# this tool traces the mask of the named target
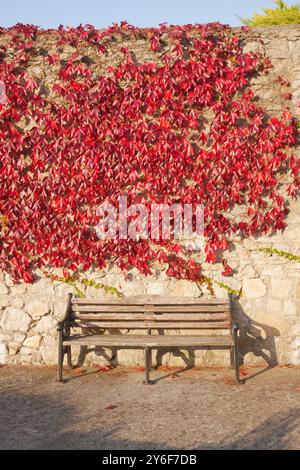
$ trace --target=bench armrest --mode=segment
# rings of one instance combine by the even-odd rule
[[[235,297],[236,298],[239,296],[234,296],[234,294],[230,293],[228,294],[229,306],[229,310],[232,323],[231,329],[232,333],[237,334],[237,333],[240,329],[240,327],[233,321],[232,312],[232,303]]]
[[[71,303],[72,295],[70,292],[68,295],[68,299],[66,309],[64,316],[62,320],[58,321],[56,328],[57,331],[63,331],[65,325],[69,318],[70,313],[71,309]]]
[[[64,320],[62,320],[57,323],[56,330],[58,331],[62,331],[66,322],[65,318]]]

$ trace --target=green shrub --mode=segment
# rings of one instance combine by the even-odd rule
[[[276,0],[275,3],[277,6],[273,9],[268,8],[263,10],[265,14],[260,14],[254,13],[251,19],[241,18],[241,21],[245,24],[249,26],[264,26],[286,24],[300,24],[300,5],[298,4],[287,5],[283,0]]]

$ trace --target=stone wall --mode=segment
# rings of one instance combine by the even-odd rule
[[[295,201],[291,203],[286,230],[274,236],[247,240],[243,244],[237,243],[234,250],[227,255],[229,264],[236,269],[236,274],[225,281],[235,289],[242,287],[243,296],[234,304],[234,312],[241,329],[241,348],[245,363],[258,364],[279,362],[283,363],[300,364],[300,263],[257,251],[259,247],[272,247],[300,255],[300,201]],[[75,290],[70,285],[41,277],[34,285],[21,283],[14,285],[6,274],[0,274],[0,363],[53,364],[57,361],[55,324],[64,312],[67,293]],[[243,33],[246,49],[265,51],[274,66],[269,75],[253,79],[253,88],[269,112],[279,113],[283,107],[282,91],[276,78],[279,74],[290,81],[292,97],[290,104],[293,114],[300,119],[300,26],[283,26],[277,27],[254,28],[248,33]],[[168,278],[164,271],[157,271],[153,277],[143,277],[134,270],[126,281],[116,268],[110,267],[103,278],[103,273],[89,272],[86,277],[117,287],[124,295],[150,294],[161,295],[194,296],[209,295],[205,288],[184,280],[178,281]],[[192,363],[227,365],[229,361],[228,352],[210,351],[198,351],[195,358],[185,353],[155,355],[153,359],[170,365]],[[116,363],[140,363],[143,359],[143,354],[135,351],[119,351],[117,355],[108,350],[107,355]],[[150,60],[152,55],[143,39],[131,43],[130,47],[135,50],[137,60]],[[86,361],[93,362],[107,361],[102,350],[87,354]],[[205,274],[221,281],[219,266],[205,266]],[[88,297],[105,294],[93,287],[80,287]],[[39,75],[43,67],[36,62],[29,73]],[[215,296],[224,297],[228,292],[215,285]],[[73,351],[74,361],[78,359],[79,351]]]

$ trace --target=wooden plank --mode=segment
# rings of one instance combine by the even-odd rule
[[[101,297],[93,299],[84,298],[80,298],[72,297],[72,304],[83,305],[91,305],[95,304],[108,305],[143,305],[147,304],[162,305],[185,305],[192,304],[215,305],[224,305],[228,304],[228,299],[202,298],[181,297],[159,296],[137,296],[135,297]]]
[[[143,305],[137,305],[139,306],[134,305],[130,306],[126,305],[84,305],[74,305],[73,304],[72,309],[75,314],[78,314],[82,312],[88,312],[90,313],[95,312],[116,313],[127,313],[125,312],[132,313],[143,313],[148,310],[146,309],[148,308]]]
[[[162,313],[160,314],[155,314],[154,316],[156,321],[200,321],[198,322],[207,321],[229,321],[229,315],[222,313],[185,313]]]
[[[188,322],[180,321],[166,321],[162,322],[158,321],[98,321],[77,320],[79,321],[75,323],[80,327],[94,327],[106,329],[108,328],[129,329],[144,329],[148,328],[153,329],[217,329],[230,329],[230,321],[224,322],[211,322],[207,321],[199,322],[192,321]]]
[[[164,306],[146,305],[139,306],[133,305],[97,305],[74,305],[72,308],[73,312],[76,314],[83,312],[87,312],[91,313],[93,312],[118,313],[116,312],[125,313],[142,312],[169,313],[182,313],[186,312],[193,313],[217,313],[224,312],[225,308],[224,305],[174,305],[176,306],[168,305]]]
[[[198,305],[191,305],[161,306],[153,306],[153,311],[156,313],[185,313],[183,312],[192,313],[200,313],[198,314],[205,313],[209,313],[213,314],[222,312],[223,314],[225,310],[225,305],[206,305],[200,304]]]
[[[232,344],[232,338],[230,335],[198,336],[150,335],[81,335],[75,335],[64,341],[64,344],[93,345],[99,345],[105,347],[130,347],[143,348],[147,346],[154,348],[165,347],[180,347],[184,348],[202,346],[207,347],[211,346],[230,347]]]
[[[84,314],[80,313],[75,317],[81,320],[94,321],[135,321],[145,321],[149,320],[158,321],[222,321],[229,321],[228,315],[224,314],[207,314],[197,313],[199,314],[191,313],[172,313],[152,314],[146,313],[143,315],[140,314],[116,313]]]
[[[122,329],[145,329],[147,328],[146,323],[145,321],[98,321],[100,322],[95,321],[79,320],[77,322],[76,320],[76,325],[83,328],[94,328],[111,329],[115,328]]]
[[[138,313],[134,314],[126,313],[102,313],[98,314],[80,313],[76,314],[75,319],[85,320],[92,321],[136,321],[155,320],[155,315],[150,313],[142,314]]]

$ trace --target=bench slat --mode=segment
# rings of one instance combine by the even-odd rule
[[[99,345],[105,347],[124,347],[143,348],[147,346],[155,348],[158,347],[191,347],[195,346],[228,347],[232,346],[232,339],[230,335],[208,336],[196,336],[162,335],[84,335],[74,335],[65,340],[63,344],[93,345]]]
[[[140,305],[131,305],[133,306],[127,305],[89,305],[91,306],[83,305],[75,305],[72,307],[72,311],[76,314],[80,313],[81,312],[101,312],[110,313],[108,312],[118,313],[116,312],[124,313],[128,312],[129,313],[142,313],[146,311],[153,311],[148,309],[148,306]]]
[[[72,311],[76,314],[83,312],[100,312],[111,313],[109,312],[118,313],[116,312],[124,313],[143,312],[168,313],[166,312],[175,313],[185,313],[183,312],[192,313],[213,313],[211,314],[217,313],[224,312],[226,309],[224,305],[192,305],[188,306],[184,305],[168,306],[157,306],[153,305],[135,306],[129,306],[111,305],[107,306],[103,305],[81,306],[73,306]]]
[[[228,305],[228,299],[205,299],[199,298],[181,297],[177,297],[145,296],[140,296],[138,297],[115,297],[113,298],[105,297],[93,299],[84,298],[80,298],[72,297],[72,304],[81,305],[143,305],[147,304],[162,305],[187,305],[191,304],[208,305]]]
[[[146,313],[143,315],[139,314],[119,313],[85,314],[80,313],[76,318],[81,320],[96,321],[133,321],[145,321],[149,320],[158,321],[191,321],[195,320],[200,322],[203,321],[229,321],[229,315],[225,313],[213,314],[196,313],[167,313],[155,314]]]
[[[74,318],[76,319],[94,321],[121,321],[137,321],[154,320],[154,314],[148,313],[144,314],[140,313],[133,314],[127,313],[110,313],[94,314],[84,313],[86,314],[76,312],[76,316]]]
[[[106,329],[108,328],[129,329],[144,329],[148,328],[153,329],[226,329],[230,328],[230,321],[224,322],[211,322],[207,321],[199,322],[192,321],[188,322],[180,321],[131,321],[93,321],[79,320],[78,323],[76,321],[77,326],[84,328],[94,327]]]

